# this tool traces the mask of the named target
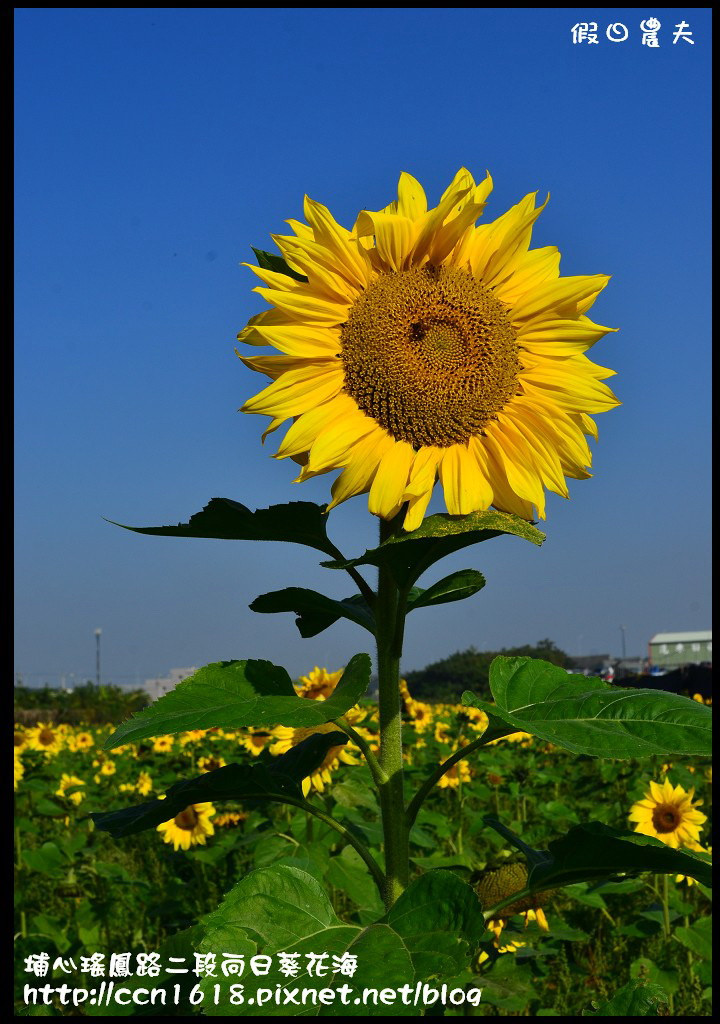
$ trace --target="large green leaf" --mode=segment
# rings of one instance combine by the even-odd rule
[[[257,977],[246,968],[241,980],[244,987],[242,1004],[232,1003],[230,987],[238,978],[207,978],[201,984],[207,994],[213,993],[213,1001],[204,1005],[205,1014],[221,1016],[303,1016],[372,1015],[372,1009],[353,1002],[364,987],[397,987],[414,980],[412,961],[401,939],[388,925],[376,924],[368,928],[344,924],[338,919],[325,892],[313,876],[291,865],[274,865],[252,872],[235,885],[218,909],[205,918],[205,933],[200,946],[200,952],[245,953],[249,940],[256,945],[258,953],[272,958],[268,973]],[[357,971],[352,977],[332,972],[333,958],[347,953],[357,956]],[[318,997],[321,990],[336,991],[343,984],[350,985],[349,1005],[342,1005],[339,992],[335,997],[337,1005],[323,1005]],[[280,971],[279,952],[297,954],[298,974],[290,978]],[[329,954],[324,962],[330,970],[320,977],[313,971],[308,954]],[[280,1004],[272,1000],[258,1004],[262,991],[280,996]],[[222,989],[220,999],[215,1003],[214,987],[218,983]],[[383,1015],[397,1015],[393,1008],[381,1007]],[[306,990],[306,1004],[302,1005],[298,993]]]
[[[658,985],[647,982],[631,981],[623,987],[609,1000],[602,1004],[595,1010],[583,1010],[583,1016],[655,1016],[666,1015],[661,1012],[668,1004],[668,996],[664,989]]]
[[[316,726],[337,719],[358,702],[369,684],[371,664],[368,654],[357,654],[349,662],[333,693],[326,701],[298,697],[287,671],[266,661],[235,661],[210,664],[181,682],[172,690],[119,726],[106,742],[106,749],[145,738],[188,730],[218,727],[231,729],[246,726],[282,725],[295,727]]]
[[[469,965],[469,953],[477,946],[486,928],[481,906],[475,891],[455,874],[444,870],[432,870],[422,875],[410,884],[388,913],[385,920],[403,939],[412,957],[416,978],[424,980],[435,977],[443,978],[459,972]]]
[[[676,928],[673,934],[676,939],[684,946],[703,959],[712,960],[712,921],[710,915],[698,919],[692,925]]]
[[[362,565],[388,566],[399,586],[410,587],[426,569],[442,558],[465,547],[505,534],[521,537],[539,546],[546,537],[530,523],[514,515],[490,510],[462,516],[455,516],[442,513],[428,517],[415,531],[400,534],[385,541],[377,547],[366,551],[362,556],[348,560],[335,560],[321,563],[328,568],[345,569]]]
[[[347,743],[347,735],[339,732],[313,734],[283,754],[266,763],[256,762],[248,765],[230,764],[193,779],[180,781],[169,788],[164,798],[113,811],[90,813],[97,829],[108,832],[115,838],[120,838],[149,829],[169,820],[191,804],[219,801],[239,801],[249,807],[262,802],[283,802],[302,799],[301,781],[318,768],[331,748]]]
[[[307,282],[308,278],[291,269],[284,258],[277,254],[251,247],[256,257],[259,267],[273,272],[282,274],[300,282]]]
[[[308,502],[290,502],[252,511],[241,503],[225,498],[213,498],[202,510],[191,517],[188,523],[181,523],[176,526],[150,527],[132,527],[117,523],[113,523],[131,531],[147,535],[238,540],[259,540],[292,542],[308,546],[337,558],[338,550],[329,539],[326,531],[327,515],[323,506]]]
[[[342,600],[336,600],[309,589],[294,587],[261,595],[250,604],[250,609],[259,613],[293,612],[297,615],[296,624],[301,636],[306,638],[315,636],[343,617],[352,621],[375,634],[375,619],[364,598],[358,595]]]
[[[595,678],[569,674],[560,667],[538,659],[498,656],[490,667],[490,686],[495,705],[483,701],[467,690],[462,697],[463,704],[492,713],[520,731],[525,731],[576,753],[616,758],[635,758],[653,754],[676,754],[709,755],[711,751],[711,713],[709,708],[693,700],[672,693],[645,689],[626,689]]]
[[[426,589],[418,588],[412,588],[407,601],[407,608],[408,612],[419,608],[432,606],[466,599],[472,596],[485,586],[485,578],[480,572],[470,569],[464,569],[451,574]]]
[[[573,826],[560,838],[549,843],[547,851],[534,850],[493,816],[487,815],[483,820],[502,835],[526,856],[529,868],[526,890],[531,893],[543,891],[585,881],[613,880],[613,876],[643,872],[681,874],[695,878],[703,884],[712,886],[711,865],[689,851],[674,849],[656,839],[638,833],[618,830],[599,822],[591,822]]]

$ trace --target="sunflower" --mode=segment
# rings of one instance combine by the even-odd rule
[[[249,816],[247,812],[241,811],[231,811],[219,814],[214,820],[214,827],[234,827],[246,820]]]
[[[685,845],[695,851],[710,855],[712,854],[712,846],[705,848],[698,842],[692,842]],[[688,887],[697,884],[697,880],[693,877],[680,874],[675,876],[675,881],[679,883],[684,881]]]
[[[225,767],[227,763],[224,758],[220,757],[204,756],[198,759],[197,764],[198,767],[202,773],[206,773],[214,771],[222,767]]]
[[[471,774],[470,769],[465,761],[459,761],[446,772],[442,776],[437,783],[439,788],[452,788],[457,789],[461,784],[465,784],[471,781]]]
[[[435,732],[434,734],[436,742],[447,745],[449,745],[454,741],[450,731],[451,727],[446,721],[438,721],[435,726]]]
[[[690,847],[700,839],[700,828],[707,819],[706,815],[695,808],[702,804],[702,800],[693,801],[694,789],[686,791],[680,785],[673,787],[667,776],[661,785],[651,780],[643,799],[633,805],[628,816],[630,821],[636,823],[634,831],[660,840],[673,848]]]
[[[157,830],[161,835],[165,843],[172,843],[175,851],[180,849],[187,850],[193,845],[206,845],[206,837],[214,834],[214,827],[210,819],[216,813],[212,803],[190,804],[173,818],[168,821],[157,826]]]
[[[14,730],[14,748],[16,753],[20,753],[27,748],[28,742],[27,730],[21,725],[15,723]]]
[[[153,783],[152,778],[147,771],[141,771],[137,779],[136,788],[138,793],[143,796],[147,795],[153,790]]]
[[[82,801],[85,794],[78,787],[83,787],[86,785],[83,779],[64,773],[62,773],[58,789],[54,792],[56,796],[65,797],[78,806]],[[71,789],[75,790],[68,794],[67,791]]]
[[[267,731],[252,729],[248,729],[247,733],[241,737],[240,741],[243,747],[253,756],[259,756],[273,736]]]
[[[24,775],[25,771],[21,755],[17,749],[14,751],[14,789],[17,790],[18,786]]]
[[[485,910],[501,903],[523,890],[527,882],[528,870],[526,866],[518,861],[485,873],[474,888]],[[502,908],[495,918],[487,921],[488,927],[494,934],[497,942],[508,919],[517,914],[523,914],[526,928],[530,921],[535,921],[540,929],[549,930],[548,923],[542,908],[551,894],[544,892],[521,898]]]
[[[166,753],[172,751],[174,746],[174,737],[171,735],[162,735],[154,739],[152,750],[156,753]]]
[[[311,789],[322,793],[332,780],[332,771],[336,769],[340,762],[347,764],[356,765],[360,763],[357,758],[347,750],[345,745],[338,745],[329,749],[321,765],[309,776],[302,780],[303,795],[307,796]],[[277,755],[285,753],[293,747],[314,734],[337,732],[337,727],[332,721],[315,727],[301,727],[295,728],[279,726],[273,730],[275,741],[270,748],[270,754]]]
[[[560,277],[558,248],[529,249],[532,227],[542,210],[533,192],[493,222],[475,227],[493,185],[489,175],[478,185],[464,167],[456,174],[437,206],[429,210],[422,186],[406,172],[400,175],[397,200],[378,212],[361,211],[351,232],[337,223],[327,208],[305,197],[305,223],[288,221],[294,234],[272,236],[293,275],[251,266],[265,286],[255,289],[274,307],[254,317],[238,336],[240,344],[273,347],[281,355],[239,356],[248,367],[269,377],[273,382],[244,404],[241,410],[272,417],[264,436],[292,419],[276,455],[302,464],[298,482],[339,468],[328,509],[355,495],[368,492],[370,513],[390,520],[407,504],[404,530],[419,527],[438,477],[449,513],[464,514],[493,507],[529,519],[545,517],[545,488],[568,498],[565,477],[587,478],[591,457],[586,436],[597,436],[591,416],[620,404],[602,380],[614,373],[589,361],[584,352],[611,329],[593,323],[585,314],[610,279],[604,275]]]
[[[94,745],[94,739],[91,733],[87,731],[82,731],[68,736],[68,748],[73,752],[80,752],[90,750]]]
[[[187,731],[179,735],[179,741],[182,747],[183,747],[191,743],[196,743],[202,741],[206,735],[206,730],[202,729],[193,730]]]
[[[28,747],[33,750],[41,751],[49,755],[54,755],[60,752],[64,744],[63,732],[56,726],[46,723],[38,723],[38,725],[28,731],[27,736]]]
[[[330,673],[327,669],[316,666],[313,670],[306,675],[300,677],[296,685],[299,696],[312,699],[327,698],[334,692],[336,686],[343,674],[342,669]]]
[[[487,729],[489,720],[487,714],[480,709],[462,706],[459,710],[463,719],[466,720],[470,729],[478,733],[483,733]]]

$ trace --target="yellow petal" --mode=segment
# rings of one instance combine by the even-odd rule
[[[370,489],[368,504],[370,512],[387,520],[397,513],[402,504],[402,498],[415,454],[410,444],[404,441],[397,441],[383,456]]]

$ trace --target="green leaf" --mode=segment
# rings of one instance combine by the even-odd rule
[[[684,946],[703,959],[712,960],[712,921],[709,915],[698,919],[690,926],[676,928],[673,934],[676,939]]]
[[[377,547],[366,551],[362,556],[349,560],[337,560],[321,563],[328,568],[343,569],[363,565],[388,566],[400,587],[410,587],[424,571],[437,561],[462,548],[505,534],[521,537],[539,546],[546,537],[531,524],[515,515],[490,510],[462,516],[454,516],[442,513],[428,517],[417,530],[390,538]]]
[[[330,748],[347,743],[347,736],[341,732],[315,733],[268,763],[258,762],[248,765],[234,763],[204,774],[197,778],[176,783],[168,789],[164,799],[156,799],[142,804],[113,811],[90,813],[97,829],[108,832],[115,838],[120,838],[152,828],[169,820],[191,804],[218,801],[238,800],[247,806],[260,802],[282,802],[302,799],[301,781],[319,767]]]
[[[382,916],[384,908],[376,884],[356,850],[347,845],[339,855],[330,857],[328,863],[327,880],[334,887],[346,893],[358,909],[372,911],[375,918]]]
[[[61,877],[67,869],[68,863],[62,851],[54,842],[47,841],[38,849],[23,850],[22,856],[24,863],[33,870],[51,877]]]
[[[191,517],[188,523],[181,523],[176,526],[150,527],[132,527],[117,523],[112,523],[134,532],[156,536],[186,537],[219,539],[280,541],[297,543],[311,547],[336,557],[339,552],[329,539],[326,532],[327,516],[324,506],[306,502],[293,502],[271,506],[254,512],[240,503],[227,498],[213,498],[202,510]]]
[[[710,755],[711,713],[709,708],[693,700],[673,693],[642,689],[626,689],[595,678],[569,674],[562,668],[538,659],[497,656],[490,667],[490,687],[496,704],[485,703],[467,690],[462,697],[462,703],[493,714],[509,724],[576,753],[616,758],[635,758],[653,754],[677,754]]]
[[[631,964],[630,971],[630,977],[634,980],[639,979],[660,986],[667,994],[673,994],[677,992],[679,987],[679,974],[677,970],[670,969],[666,970],[660,968],[652,961],[645,957],[640,957]]]
[[[420,608],[467,599],[472,596],[485,586],[485,578],[480,572],[470,569],[464,569],[451,574],[426,589],[413,588],[408,598],[407,607],[408,612]]]
[[[395,988],[413,981],[412,962],[400,936],[386,925],[378,923],[367,928],[340,923],[325,892],[312,876],[290,865],[275,865],[249,873],[233,888],[219,908],[205,918],[205,932],[200,948],[200,952],[235,952],[247,954],[249,944],[255,944],[260,954],[273,957],[268,975],[254,976],[246,971],[242,979],[244,1004],[231,1003],[228,989],[234,978],[206,978],[200,983],[208,995],[204,1008],[205,1014],[219,1016],[336,1016],[341,1008],[343,1016],[367,1016],[373,1008],[361,1004],[360,993],[364,987]],[[350,985],[349,1004],[323,1005],[317,996],[321,990],[335,990],[342,984]],[[353,977],[331,972],[333,958],[347,952],[357,956],[357,970]],[[280,972],[276,952],[298,953],[299,974],[290,979]],[[327,953],[328,974],[323,976],[308,972],[307,954]],[[414,1007],[381,1007],[383,1015],[415,1015]],[[285,1000],[285,992],[295,990],[308,992],[305,1004]],[[273,995],[279,991],[281,1002],[257,1002],[260,989]],[[208,997],[217,983],[221,986],[221,995],[217,1004]]]
[[[653,838],[633,832],[620,831],[599,822],[592,822],[574,826],[560,838],[549,843],[547,851],[534,850],[493,816],[486,815],[483,821],[502,835],[526,856],[530,868],[526,886],[528,892],[533,893],[580,882],[610,879],[616,874],[646,872],[689,875],[711,886],[711,865],[687,851],[676,850]]]
[[[668,997],[664,989],[656,984],[632,981],[619,990],[610,1000],[604,1003],[594,1010],[583,1010],[583,1016],[661,1016],[660,1010],[665,1008],[668,1003]]]
[[[375,622],[374,617],[364,598],[360,594],[338,601],[310,589],[293,587],[260,595],[249,606],[251,610],[260,613],[294,612],[297,616],[296,625],[302,637],[307,638],[315,636],[332,625],[341,617],[351,620],[375,635]]]
[[[231,729],[247,726],[282,725],[296,727],[318,726],[344,715],[364,694],[369,684],[371,664],[368,654],[357,654],[349,662],[332,695],[324,701],[298,697],[287,671],[268,662],[259,660],[219,662],[204,667],[118,727],[105,743],[105,750],[149,737],[181,732],[186,730],[219,727]]]
[[[479,900],[473,888],[449,871],[432,870],[413,881],[392,907],[384,920],[402,937],[412,957],[416,979],[425,980],[457,973],[469,964],[470,950],[476,947],[486,928]]]
[[[282,274],[300,282],[307,282],[309,278],[291,269],[284,258],[282,256],[266,251],[251,247],[260,268],[266,269],[276,273]]]

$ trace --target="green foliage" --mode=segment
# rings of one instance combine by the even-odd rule
[[[67,690],[48,687],[34,688],[19,686],[14,687],[14,702],[16,717],[24,718],[23,711],[40,710],[48,712],[42,718],[58,723],[70,723],[82,721],[90,724],[103,723],[115,720],[140,710],[150,702],[146,691],[136,689],[128,690],[114,684],[96,684],[89,681]]]
[[[375,630],[375,622],[373,614],[366,601],[361,595],[355,595],[343,600],[335,600],[312,590],[294,587],[261,595],[250,604],[251,610],[260,613],[294,612],[298,616],[296,624],[301,636],[306,638],[313,637],[331,626],[342,617],[354,622],[374,634]]]
[[[661,1010],[667,1006],[668,997],[664,989],[654,983],[638,982],[630,982],[622,988],[609,1000],[601,1005],[595,1010],[586,1010],[582,1015],[591,1016],[661,1016]]]
[[[462,516],[439,514],[427,517],[416,531],[399,533],[358,557],[350,559],[337,559],[322,564],[329,568],[340,569],[369,565],[389,568],[399,588],[409,589],[424,571],[439,560],[463,548],[506,534],[520,537],[540,546],[546,537],[531,524],[515,515],[493,511],[485,511]]]
[[[215,801],[240,801],[248,807],[267,802],[286,802],[302,800],[301,781],[318,768],[331,747],[344,744],[348,739],[342,732],[314,733],[266,766],[263,762],[247,765],[231,764],[206,773],[197,778],[178,782],[169,788],[164,798],[120,810],[90,814],[96,827],[109,833],[116,839],[153,828],[180,813],[189,805]]]
[[[468,692],[463,694],[463,703],[495,715],[510,725],[580,754],[620,758],[634,757],[651,754],[684,754],[709,755],[711,751],[711,713],[707,707],[693,700],[663,691],[624,689],[595,678],[569,674],[559,667],[534,659],[498,657],[491,666],[490,687],[496,704],[491,705]]]
[[[107,749],[144,738],[201,728],[282,725],[297,727],[317,726],[341,717],[366,692],[370,678],[370,660],[367,654],[357,654],[350,660],[331,697],[324,702],[298,696],[290,678],[285,670],[266,661],[244,661],[222,662],[207,666],[181,682],[172,690],[116,730],[106,743]]]
[[[526,888],[529,893],[535,893],[579,882],[608,880],[619,874],[649,872],[688,875],[711,887],[712,875],[710,865],[689,852],[674,849],[654,838],[633,832],[621,831],[599,822],[590,822],[572,827],[566,834],[550,843],[547,851],[534,850],[495,818],[487,814],[484,821],[501,834],[527,857],[529,870]]]

